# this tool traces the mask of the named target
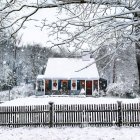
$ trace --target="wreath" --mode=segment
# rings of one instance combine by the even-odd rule
[[[72,87],[76,88],[74,87],[76,87],[76,83],[72,83]]]
[[[98,85],[98,81],[95,81],[94,84],[95,85],[97,86]]]
[[[53,82],[53,86],[56,87],[57,85],[56,81],[54,84]]]
[[[86,83],[82,82],[82,86],[86,85],[84,84]]]

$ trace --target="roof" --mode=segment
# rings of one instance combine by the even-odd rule
[[[90,79],[94,80],[99,79],[99,74],[96,65],[95,60],[96,59],[92,58],[88,61],[83,61],[82,58],[49,58],[48,61],[46,69],[44,75],[40,75],[36,78],[39,79],[75,79],[79,80],[86,79],[84,80]],[[93,63],[92,65],[80,71],[79,70],[87,66],[92,63]],[[78,71],[79,72],[75,72],[77,71]]]

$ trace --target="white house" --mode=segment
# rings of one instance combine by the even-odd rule
[[[44,95],[51,94],[80,94],[81,89],[83,90],[84,88],[86,96],[87,95],[92,95],[92,94],[94,91],[95,90],[99,91],[99,75],[95,61],[95,59],[88,56],[86,56],[87,54],[81,58],[49,58],[48,61],[44,75],[38,75],[37,78],[37,90],[42,91]]]

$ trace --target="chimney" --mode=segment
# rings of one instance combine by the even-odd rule
[[[82,54],[82,60],[85,61],[89,61],[90,59],[90,51],[83,51]]]

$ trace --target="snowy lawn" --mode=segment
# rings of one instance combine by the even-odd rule
[[[29,96],[31,97],[19,98],[9,101],[7,101],[1,104],[0,105],[1,106],[16,106],[33,105],[46,105],[50,103],[48,102],[54,102],[54,104],[96,104],[117,103],[117,101],[122,101],[122,103],[140,103],[140,98],[131,99],[119,98],[103,97],[96,98],[94,97],[77,96],[62,96],[64,97],[58,96]]]
[[[130,127],[130,128],[125,127],[127,128],[121,127],[123,128],[113,127],[104,127],[98,128],[94,127],[76,128],[35,128],[25,128],[27,127],[19,128],[10,128],[0,127],[0,139],[3,140],[139,140],[140,138],[140,128],[134,128]]]
[[[72,127],[50,128],[46,127],[42,128],[32,128],[34,127],[26,128],[28,127],[12,128],[0,127],[0,140],[140,140],[140,127],[134,127],[136,128],[130,127],[124,127],[118,128],[120,127],[87,127],[81,128],[77,127],[71,128]],[[69,97],[69,96],[60,97],[52,96],[30,96],[30,97],[14,99],[14,100],[4,102],[4,103],[0,104],[2,106],[12,106],[33,105],[44,105],[49,103],[50,101],[55,103],[56,104],[95,104],[112,103],[116,103],[117,101],[121,101],[124,103],[140,103],[140,98],[130,99],[117,98],[105,97],[100,97],[98,98],[81,96],[77,97],[73,96]]]

